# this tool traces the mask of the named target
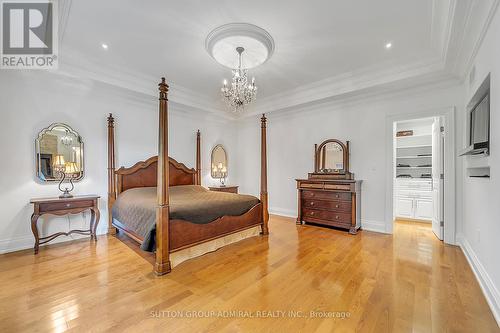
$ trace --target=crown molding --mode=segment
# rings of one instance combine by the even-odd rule
[[[315,101],[298,105],[283,109],[277,109],[266,115],[271,119],[278,119],[291,116],[295,114],[314,114],[317,112],[331,112],[368,104],[383,103],[388,100],[393,100],[399,98],[405,98],[409,96],[424,96],[430,92],[457,87],[461,87],[461,82],[458,77],[452,75],[446,72],[441,72],[438,74],[435,73],[426,77],[422,77],[416,82],[413,78],[406,82],[398,82],[372,88],[364,91],[319,101]],[[237,119],[240,124],[253,123],[251,119],[261,115],[256,113],[244,117]]]
[[[344,74],[319,81],[282,93],[268,97],[257,102],[250,111],[243,115],[244,117],[262,113],[266,113],[289,108],[293,106],[306,104],[327,99],[338,98],[342,96],[349,95],[363,94],[366,91],[376,87],[385,85],[414,78],[417,83],[419,77],[427,76],[436,73],[442,72],[444,68],[444,62],[439,58],[435,58],[427,61],[387,68],[383,66],[369,70],[365,69],[354,72],[348,74]]]
[[[441,57],[442,59],[446,59],[448,52],[449,43],[451,36],[452,27],[455,19],[457,0],[433,0],[432,5],[431,41],[431,45]]]
[[[129,69],[120,68],[117,66],[103,66],[95,59],[91,59],[72,49],[66,47],[61,50],[60,59],[60,63],[58,72],[63,75],[72,76],[85,79],[89,79],[143,94],[145,95],[157,97],[157,87],[155,82],[158,82],[159,77],[154,77],[142,74]],[[234,116],[217,108],[215,103],[204,95],[198,94],[191,90],[169,81],[167,76],[167,81],[169,84],[169,100],[174,102],[179,105],[184,105],[195,109],[202,110],[213,115],[227,119],[234,119]]]
[[[474,0],[470,1],[459,2],[458,9],[464,15],[456,15],[458,19],[454,23],[452,30],[452,38],[450,42],[450,48],[453,48],[456,52],[454,59],[450,56],[447,60],[447,66],[449,70],[458,75],[464,80],[467,73],[469,73],[473,65],[474,60],[487,33],[492,20],[499,6],[500,0]]]
[[[67,24],[71,10],[72,2],[72,0],[67,0],[63,1],[60,1],[56,4],[58,4],[58,13],[59,17],[58,27],[58,31],[59,37],[58,35],[60,45],[63,45],[62,44],[66,30]]]

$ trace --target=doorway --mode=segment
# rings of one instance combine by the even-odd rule
[[[394,157],[393,162],[394,177],[393,187],[393,211],[394,221],[400,223],[413,223],[427,224],[439,240],[444,240],[444,220],[443,216],[444,196],[444,129],[442,117],[428,117],[394,122],[393,127],[394,135],[393,140]]]
[[[407,218],[426,221],[421,225],[431,228],[436,236],[448,244],[456,244],[455,197],[455,107],[427,110],[412,114],[391,115],[386,117],[386,193],[385,216],[385,232],[393,234],[395,217],[404,214]],[[413,138],[395,139],[399,123],[409,123],[413,121],[422,121],[432,125],[419,135],[419,130],[415,128]],[[424,193],[419,193],[420,197],[407,196],[405,200],[396,203],[396,198],[401,197],[398,192],[404,190],[395,182],[407,180],[410,178],[419,177],[423,184],[419,184],[418,188],[410,188],[413,191],[422,189]],[[408,152],[404,155],[398,151],[396,140],[408,142],[407,146],[422,146],[412,152]],[[407,182],[406,189],[416,185]],[[413,157],[418,157],[426,162],[421,162]],[[404,159],[397,159],[398,153]],[[406,158],[411,161],[402,162]],[[399,162],[401,168],[396,168]],[[402,174],[407,176],[397,177]],[[412,140],[413,144],[408,144]],[[438,202],[435,206],[434,201]]]

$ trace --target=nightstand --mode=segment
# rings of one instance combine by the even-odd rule
[[[36,255],[39,250],[39,245],[49,242],[59,236],[63,235],[67,236],[74,233],[85,235],[90,235],[92,239],[97,240],[96,233],[97,226],[99,222],[100,214],[98,207],[98,199],[101,197],[94,195],[86,195],[84,196],[75,196],[71,198],[66,198],[62,199],[57,197],[53,198],[30,199],[30,203],[34,204],[34,211],[31,220],[31,228],[35,239],[34,252]],[[71,214],[77,214],[86,210],[90,210],[91,214],[90,226],[89,230],[71,230],[68,232],[60,232],[44,237],[40,238],[37,226],[37,221],[40,216],[48,214],[61,216]]]
[[[212,191],[224,192],[231,193],[238,193],[238,186],[231,186],[227,185],[229,186],[209,186],[209,189]]]

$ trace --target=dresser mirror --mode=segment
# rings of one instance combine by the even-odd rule
[[[212,178],[217,179],[225,179],[228,174],[228,166],[227,153],[224,147],[220,144],[215,146],[212,150],[211,157],[211,174]]]
[[[333,172],[344,169],[344,149],[339,143],[335,142],[327,142],[321,149],[319,153],[319,171],[324,173]]]
[[[84,155],[83,142],[80,135],[68,125],[60,123],[55,123],[39,132],[35,142],[36,177],[41,181],[46,182],[59,181],[63,172],[74,181],[82,179],[84,174]]]
[[[333,175],[342,176],[346,176],[347,179],[350,178],[349,167],[349,140],[345,144],[341,141],[336,139],[330,139],[323,142],[319,145],[315,145],[315,171],[310,176],[324,176]]]

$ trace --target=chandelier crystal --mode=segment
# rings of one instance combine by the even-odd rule
[[[65,146],[71,146],[73,142],[73,138],[70,135],[69,131],[67,129],[66,132],[64,136],[60,139],[61,143]]]
[[[255,77],[252,78],[251,82],[248,81],[248,73],[247,69],[242,69],[242,54],[245,48],[241,47],[237,47],[236,50],[239,57],[239,63],[238,68],[232,70],[232,80],[230,85],[228,86],[227,80],[224,80],[221,92],[224,100],[229,107],[236,113],[242,111],[244,107],[255,100],[257,91],[257,87],[255,84]]]

